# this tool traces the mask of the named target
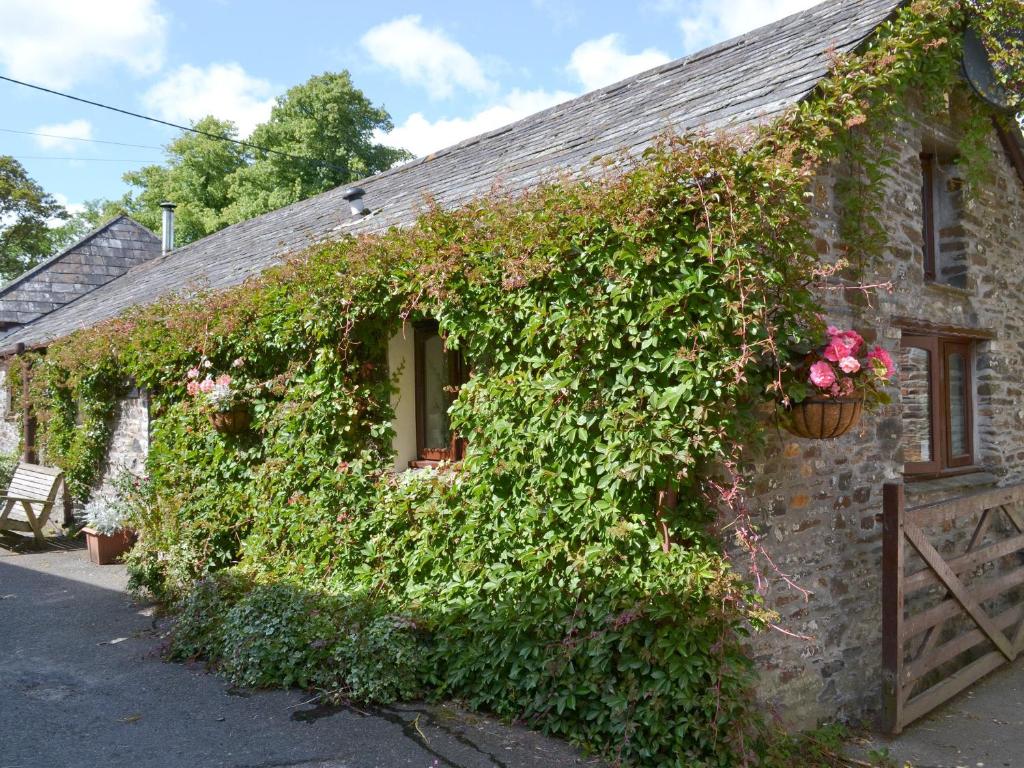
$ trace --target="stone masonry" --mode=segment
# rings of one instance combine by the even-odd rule
[[[826,719],[871,720],[881,705],[881,596],[882,484],[903,477],[905,421],[912,425],[914,406],[908,402],[905,415],[899,385],[892,404],[864,417],[852,433],[833,441],[802,440],[776,429],[763,456],[755,461],[752,506],[766,546],[778,568],[811,594],[807,598],[776,580],[766,596],[768,605],[780,613],[780,627],[807,640],[774,631],[752,643],[762,672],[762,691],[792,723],[809,726]],[[956,147],[956,98],[948,119],[939,124],[903,124],[886,142],[899,155],[885,182],[884,220],[890,241],[883,258],[864,265],[864,284],[890,283],[891,291],[827,290],[821,293],[829,323],[859,330],[870,342],[883,344],[898,362],[902,334],[941,325],[974,337],[974,433],[976,473],[906,484],[908,505],[960,495],[971,490],[1024,481],[1024,252],[1024,186],[993,131],[989,142],[993,158],[991,176],[963,207],[958,235],[966,265],[952,284],[924,281],[920,152],[936,145]],[[821,175],[814,189],[818,217],[814,229],[817,250],[825,261],[835,260],[842,252],[837,233],[838,207],[834,192],[837,169]],[[964,528],[946,531],[946,550],[965,536]]]

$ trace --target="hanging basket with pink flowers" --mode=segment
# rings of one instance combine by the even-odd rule
[[[805,354],[799,364],[782,372],[783,396],[781,414],[781,425],[794,435],[809,439],[831,439],[844,435],[857,425],[865,408],[872,409],[891,401],[886,390],[894,373],[893,359],[883,347],[876,346],[867,351],[862,335],[852,330],[842,330],[829,325],[826,344]]]
[[[252,417],[250,405],[260,385],[246,381],[243,370],[244,362],[240,357],[230,364],[235,375],[227,373],[216,374],[211,361],[204,357],[200,360],[199,364],[189,369],[186,375],[186,391],[200,406],[205,413],[210,424],[220,433],[237,435],[247,431],[251,423]]]

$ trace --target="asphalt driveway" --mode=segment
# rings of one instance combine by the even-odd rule
[[[160,637],[151,605],[135,603],[125,592],[126,575],[122,566],[93,567],[82,549],[19,554],[0,549],[0,768],[99,768],[271,768],[276,765],[303,768],[521,768],[595,765],[562,742],[445,706],[412,705],[372,711],[319,707],[300,691],[239,691],[198,665],[168,664],[159,659]]]

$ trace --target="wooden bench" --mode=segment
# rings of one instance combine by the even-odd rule
[[[56,468],[27,463],[19,462],[10,483],[6,495],[0,496],[0,502],[3,506],[0,512],[0,530],[27,532],[32,533],[37,543],[41,545],[44,541],[44,530],[48,528],[56,531],[57,525],[49,520],[57,500],[60,488],[64,485],[62,471]]]

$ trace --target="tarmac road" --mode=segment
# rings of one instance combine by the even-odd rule
[[[160,639],[152,606],[134,602],[125,592],[126,576],[123,566],[93,566],[82,549],[18,554],[0,547],[0,768],[314,768],[556,768],[560,766],[597,766],[564,743],[447,706],[407,705],[370,712],[316,706],[302,691],[238,691],[199,664],[169,664],[159,658]]]

